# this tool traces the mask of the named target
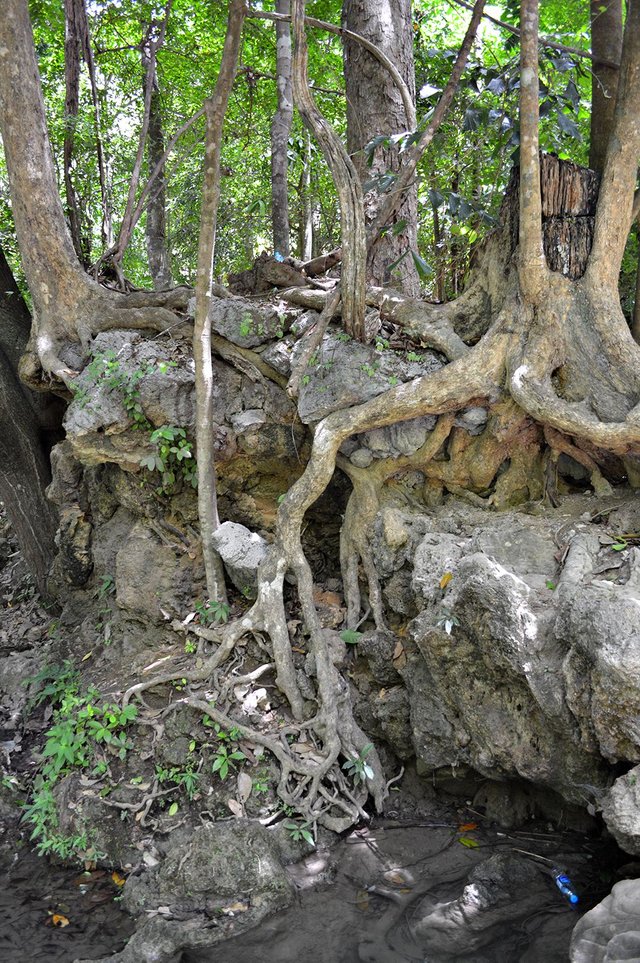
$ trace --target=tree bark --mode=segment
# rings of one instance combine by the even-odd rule
[[[237,68],[245,11],[244,0],[230,0],[227,29],[220,68],[214,91],[205,103],[206,119],[205,161],[202,199],[196,287],[196,304],[193,341],[196,372],[196,436],[198,475],[198,505],[208,594],[211,601],[227,601],[222,563],[211,538],[219,525],[217,502],[215,465],[213,452],[214,434],[213,407],[213,373],[211,353],[211,305],[217,217],[220,189],[220,162],[224,119]]]
[[[622,4],[621,0],[591,0],[590,8],[591,26],[591,43],[593,58],[589,167],[599,173],[603,172],[607,146],[612,132],[617,94],[619,68],[612,64],[620,64],[623,35]]]
[[[295,104],[305,124],[314,135],[322,150],[337,188],[341,214],[341,230],[343,239],[341,292],[343,309],[342,313],[346,331],[357,340],[365,341],[364,321],[366,302],[366,240],[364,210],[361,186],[357,173],[339,137],[318,109],[309,89],[307,77],[307,47],[305,31],[304,0],[293,0],[292,15],[294,43],[293,60],[293,88]]]
[[[290,254],[289,202],[288,191],[288,141],[293,115],[291,27],[288,22],[276,21],[277,55],[277,65],[276,69],[278,106],[271,125],[271,179],[273,242],[274,251],[286,257]],[[276,12],[288,17],[290,13],[290,0],[276,0]]]
[[[50,468],[36,401],[19,381],[16,374],[18,361],[28,341],[31,318],[0,248],[0,496],[28,567],[40,592],[45,595],[47,575],[55,553],[54,537],[57,525],[55,511],[45,495],[45,489],[50,480]]]
[[[65,131],[63,149],[63,172],[70,231],[75,250],[79,260],[86,266],[88,262],[87,251],[83,249],[80,208],[71,171],[75,138],[75,128],[78,120],[80,68],[82,44],[76,16],[77,0],[65,0]]]
[[[380,70],[377,61],[363,46],[346,34],[344,44],[344,61],[347,107],[347,147],[363,183],[388,173],[395,175],[400,171],[401,159],[397,147],[376,147],[370,167],[364,152],[365,146],[376,136],[402,133],[412,127],[399,91],[388,72]],[[409,0],[344,0],[342,22],[345,28],[364,37],[379,47],[398,69],[415,100],[415,79],[411,6]],[[391,229],[386,232],[381,242],[371,251],[367,269],[369,279],[376,285],[391,284],[409,295],[417,295],[420,288],[418,275],[410,251],[417,252],[417,188],[415,182],[406,188],[401,205],[389,221],[390,228],[402,220],[407,225],[395,235]],[[373,220],[382,200],[376,192],[370,191],[365,198],[369,222]],[[388,268],[405,254],[392,277]]]
[[[608,142],[596,216],[593,246],[588,271],[593,280],[606,285],[617,296],[617,283],[625,247],[633,219],[634,199],[640,155],[640,111],[638,107],[638,92],[640,88],[640,0],[630,0],[624,34],[623,46],[613,127]]]
[[[547,270],[542,237],[542,205],[540,179],[539,140],[538,24],[538,0],[522,0],[521,7],[520,113],[520,170],[519,269],[520,287],[527,301],[535,307],[542,296]]]
[[[171,262],[167,245],[165,168],[163,159],[165,151],[160,94],[158,84],[156,63],[150,71],[148,49],[143,49],[142,60],[144,72],[144,92],[146,100],[146,87],[150,83],[152,87],[150,102],[147,150],[148,166],[150,172],[158,168],[153,189],[150,193],[147,207],[146,228],[147,254],[154,290],[163,292],[172,286]]]

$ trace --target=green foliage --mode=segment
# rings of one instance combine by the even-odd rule
[[[182,478],[194,488],[197,487],[197,466],[193,456],[192,443],[187,439],[185,429],[175,426],[165,425],[152,431],[149,439],[151,444],[156,446],[155,453],[143,458],[141,464],[150,471],[158,471],[161,476],[161,485],[156,488],[156,492],[160,494],[167,494],[172,491],[178,478]]]
[[[364,783],[368,779],[372,779],[374,775],[374,771],[366,760],[367,757],[373,748],[373,745],[369,743],[363,747],[358,756],[343,763],[342,767],[354,781],[356,783]]]
[[[346,629],[340,633],[340,637],[346,644],[350,645],[354,645],[361,641],[364,636],[363,633],[353,630]]]
[[[315,847],[315,841],[311,829],[311,825],[308,821],[296,820],[286,820],[283,824],[290,838],[295,842],[304,841]]]
[[[207,599],[203,601],[199,600],[195,602],[194,608],[199,617],[199,620],[202,625],[207,626],[214,624],[225,623],[228,621],[230,609],[227,603]]]
[[[81,692],[79,675],[67,661],[62,667],[50,667],[33,678],[30,683],[45,682],[43,688],[39,691],[34,704],[50,699],[54,706],[53,721],[45,736],[45,744],[41,754],[41,766],[35,778],[31,801],[24,807],[24,817],[33,827],[30,839],[36,840],[39,853],[53,853],[64,859],[74,856],[85,858],[90,847],[86,832],[69,838],[60,832],[55,802],[54,789],[60,779],[71,771],[85,769],[95,761],[97,773],[107,771],[106,754],[123,760],[131,747],[125,730],[137,716],[138,710],[132,704],[123,709],[112,703],[100,703],[100,693],[91,686],[85,693]]]
[[[179,789],[184,789],[189,800],[192,801],[197,793],[200,778],[200,774],[195,767],[195,763],[190,763],[183,767],[175,767],[167,768],[160,766],[156,766],[156,778],[161,784],[168,783],[174,785]]]
[[[209,716],[204,716],[203,725],[213,728],[218,742],[214,747],[214,754],[212,768],[212,773],[217,773],[222,781],[226,779],[230,771],[238,769],[236,764],[246,760],[246,756],[238,747],[237,740],[240,735],[239,730],[234,727],[227,732],[217,723],[211,720]]]

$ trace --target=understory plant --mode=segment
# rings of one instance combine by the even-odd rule
[[[54,790],[63,777],[73,771],[84,770],[94,764],[94,773],[100,774],[107,770],[107,756],[114,756],[123,760],[132,746],[125,731],[138,714],[137,706],[131,705],[121,708],[111,703],[100,701],[100,694],[94,686],[82,693],[80,676],[68,661],[63,666],[46,669],[32,680],[45,683],[31,704],[37,705],[49,698],[54,706],[51,726],[46,732],[40,768],[34,780],[31,800],[24,806],[24,819],[33,826],[30,839],[36,841],[39,854],[52,853],[63,859],[75,857],[94,858],[87,832],[82,831],[72,836],[65,835],[60,830]]]

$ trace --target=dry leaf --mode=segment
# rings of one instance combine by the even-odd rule
[[[248,904],[238,901],[236,901],[228,906],[221,908],[221,913],[226,915],[233,916],[237,913],[244,912],[248,910]]]
[[[356,906],[359,911],[364,912],[368,912],[370,904],[369,894],[366,890],[362,889],[358,891],[356,897]]]
[[[68,918],[62,914],[54,913],[51,916],[51,921],[53,926],[61,928],[68,926],[70,922]]]
[[[242,805],[235,799],[229,799],[226,801],[228,807],[236,818],[242,818],[244,815],[244,811]]]
[[[246,772],[239,772],[237,779],[238,798],[241,803],[243,803],[248,799],[251,794],[252,788],[252,779]]]
[[[394,666],[398,669],[403,668],[407,661],[406,654],[402,641],[398,640],[395,647],[392,659]]]
[[[441,578],[439,582],[439,587],[444,590],[451,581],[454,575],[450,572],[445,572]]]
[[[125,885],[126,878],[121,875],[116,871],[113,871],[111,875],[111,879],[117,886],[121,887]]]
[[[475,822],[470,822],[458,826],[458,832],[462,833],[478,829],[478,824]]]
[[[397,887],[406,887],[411,881],[407,874],[402,869],[395,869],[384,873],[383,877],[386,882]]]

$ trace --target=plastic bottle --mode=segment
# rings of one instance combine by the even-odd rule
[[[579,902],[579,898],[573,889],[573,885],[570,879],[563,870],[554,866],[551,870],[551,875],[558,889],[568,901],[571,905],[575,905]]]

